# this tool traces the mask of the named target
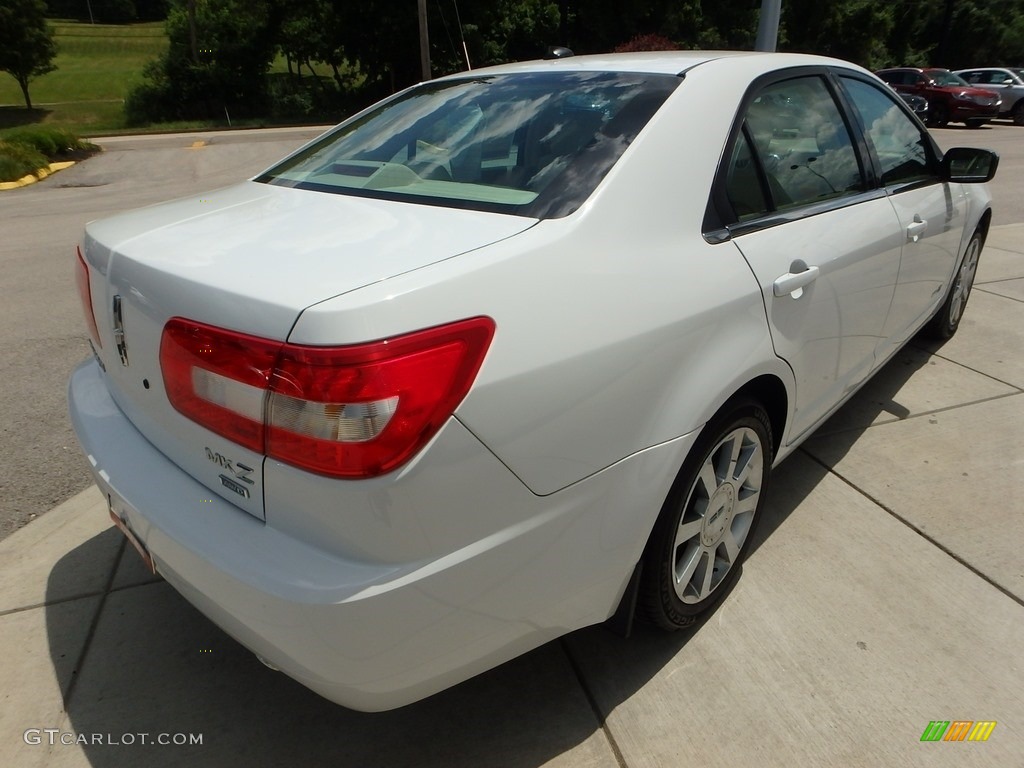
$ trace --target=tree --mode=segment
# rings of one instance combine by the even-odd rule
[[[896,4],[874,0],[846,0],[842,3],[824,3],[819,0],[785,0],[782,7],[783,21],[786,40],[785,45],[780,45],[780,50],[801,51],[833,56],[855,62],[869,68],[879,68],[887,63],[888,54],[887,41],[895,26]]]
[[[126,101],[126,115],[130,123],[183,119],[209,119],[227,114],[248,117],[264,115],[268,107],[266,75],[275,54],[279,22],[277,7],[268,0],[205,0],[176,0],[172,6],[165,25],[168,36],[168,49],[159,59],[148,64],[144,73],[146,80],[131,91]]]
[[[8,72],[16,79],[22,91],[27,109],[32,108],[28,85],[32,79],[52,71],[57,67],[52,63],[57,51],[52,32],[45,19],[46,7],[44,0],[0,0],[0,71]]]

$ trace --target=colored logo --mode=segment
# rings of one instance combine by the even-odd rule
[[[988,740],[996,725],[997,721],[930,721],[921,736],[920,741],[925,742],[945,741],[950,742],[975,741],[982,742]]]

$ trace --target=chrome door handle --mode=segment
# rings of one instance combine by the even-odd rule
[[[921,219],[919,215],[915,215],[912,223],[907,226],[906,231],[908,241],[916,243],[927,230],[927,221]]]
[[[789,294],[795,299],[799,299],[803,293],[803,288],[815,281],[819,274],[819,268],[815,266],[808,266],[803,260],[797,259],[790,265],[790,272],[777,278],[772,285],[775,297],[781,297]]]

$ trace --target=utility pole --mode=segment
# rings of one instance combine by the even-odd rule
[[[418,0],[420,52],[422,79],[426,81],[431,79],[431,71],[429,51],[429,44],[427,20],[427,11],[426,0]]]
[[[781,11],[781,0],[762,0],[758,31],[755,46],[756,51],[774,52],[777,48],[778,30]]]
[[[199,64],[199,54],[197,38],[196,17],[196,13],[195,0],[188,0],[187,5],[187,14],[189,26],[190,42],[191,51],[193,63]]]

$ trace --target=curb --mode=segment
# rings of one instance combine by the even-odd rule
[[[74,165],[77,161],[65,161],[63,162],[51,163],[47,167],[38,169],[34,174],[30,174],[14,181],[4,182],[0,182],[0,191],[15,189],[27,186],[41,180],[58,171],[65,169]]]

